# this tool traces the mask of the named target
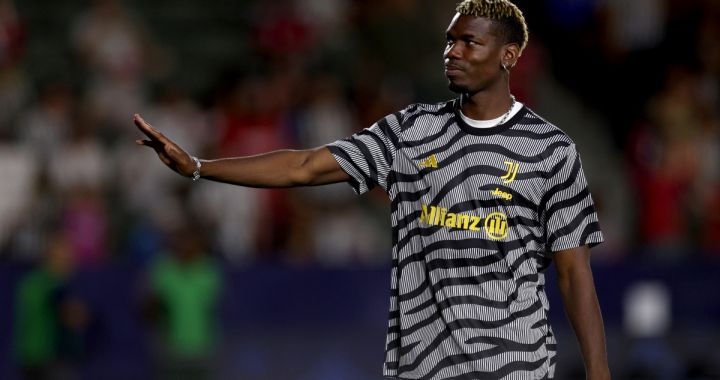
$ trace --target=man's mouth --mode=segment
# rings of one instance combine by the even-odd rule
[[[445,71],[446,75],[450,76],[459,74],[464,71],[462,67],[461,66],[454,63],[449,63],[445,64]]]

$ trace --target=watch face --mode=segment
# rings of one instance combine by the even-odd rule
[[[191,159],[195,162],[196,166],[196,170],[192,173],[192,180],[194,181],[198,180],[201,176],[200,175],[201,163],[200,161],[197,157],[191,156]]]

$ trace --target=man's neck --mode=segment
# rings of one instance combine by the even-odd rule
[[[482,91],[471,94],[462,94],[461,110],[464,115],[472,119],[479,120],[488,120],[497,118],[507,113],[512,103],[510,93],[508,87],[503,90],[495,91]]]

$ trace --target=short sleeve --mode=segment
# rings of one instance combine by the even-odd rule
[[[580,157],[573,143],[568,146],[560,149],[556,152],[557,160],[553,160],[554,164],[550,171],[550,177],[547,183],[546,192],[541,203],[541,213],[545,228],[546,245],[552,252],[579,247],[585,245],[594,246],[604,241],[594,203],[584,174]]]
[[[387,192],[387,180],[398,148],[402,113],[399,112],[385,117],[371,126],[347,138],[331,143],[327,147],[343,170],[350,176],[350,183],[356,193],[363,194],[378,185]]]

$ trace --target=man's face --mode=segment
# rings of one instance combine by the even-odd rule
[[[486,18],[456,14],[449,26],[446,33],[447,43],[444,54],[445,70],[446,77],[448,78],[450,90],[457,93],[466,93],[473,94],[483,90],[495,84],[501,78],[502,70],[501,60],[503,49],[503,44],[494,32],[493,21]]]

